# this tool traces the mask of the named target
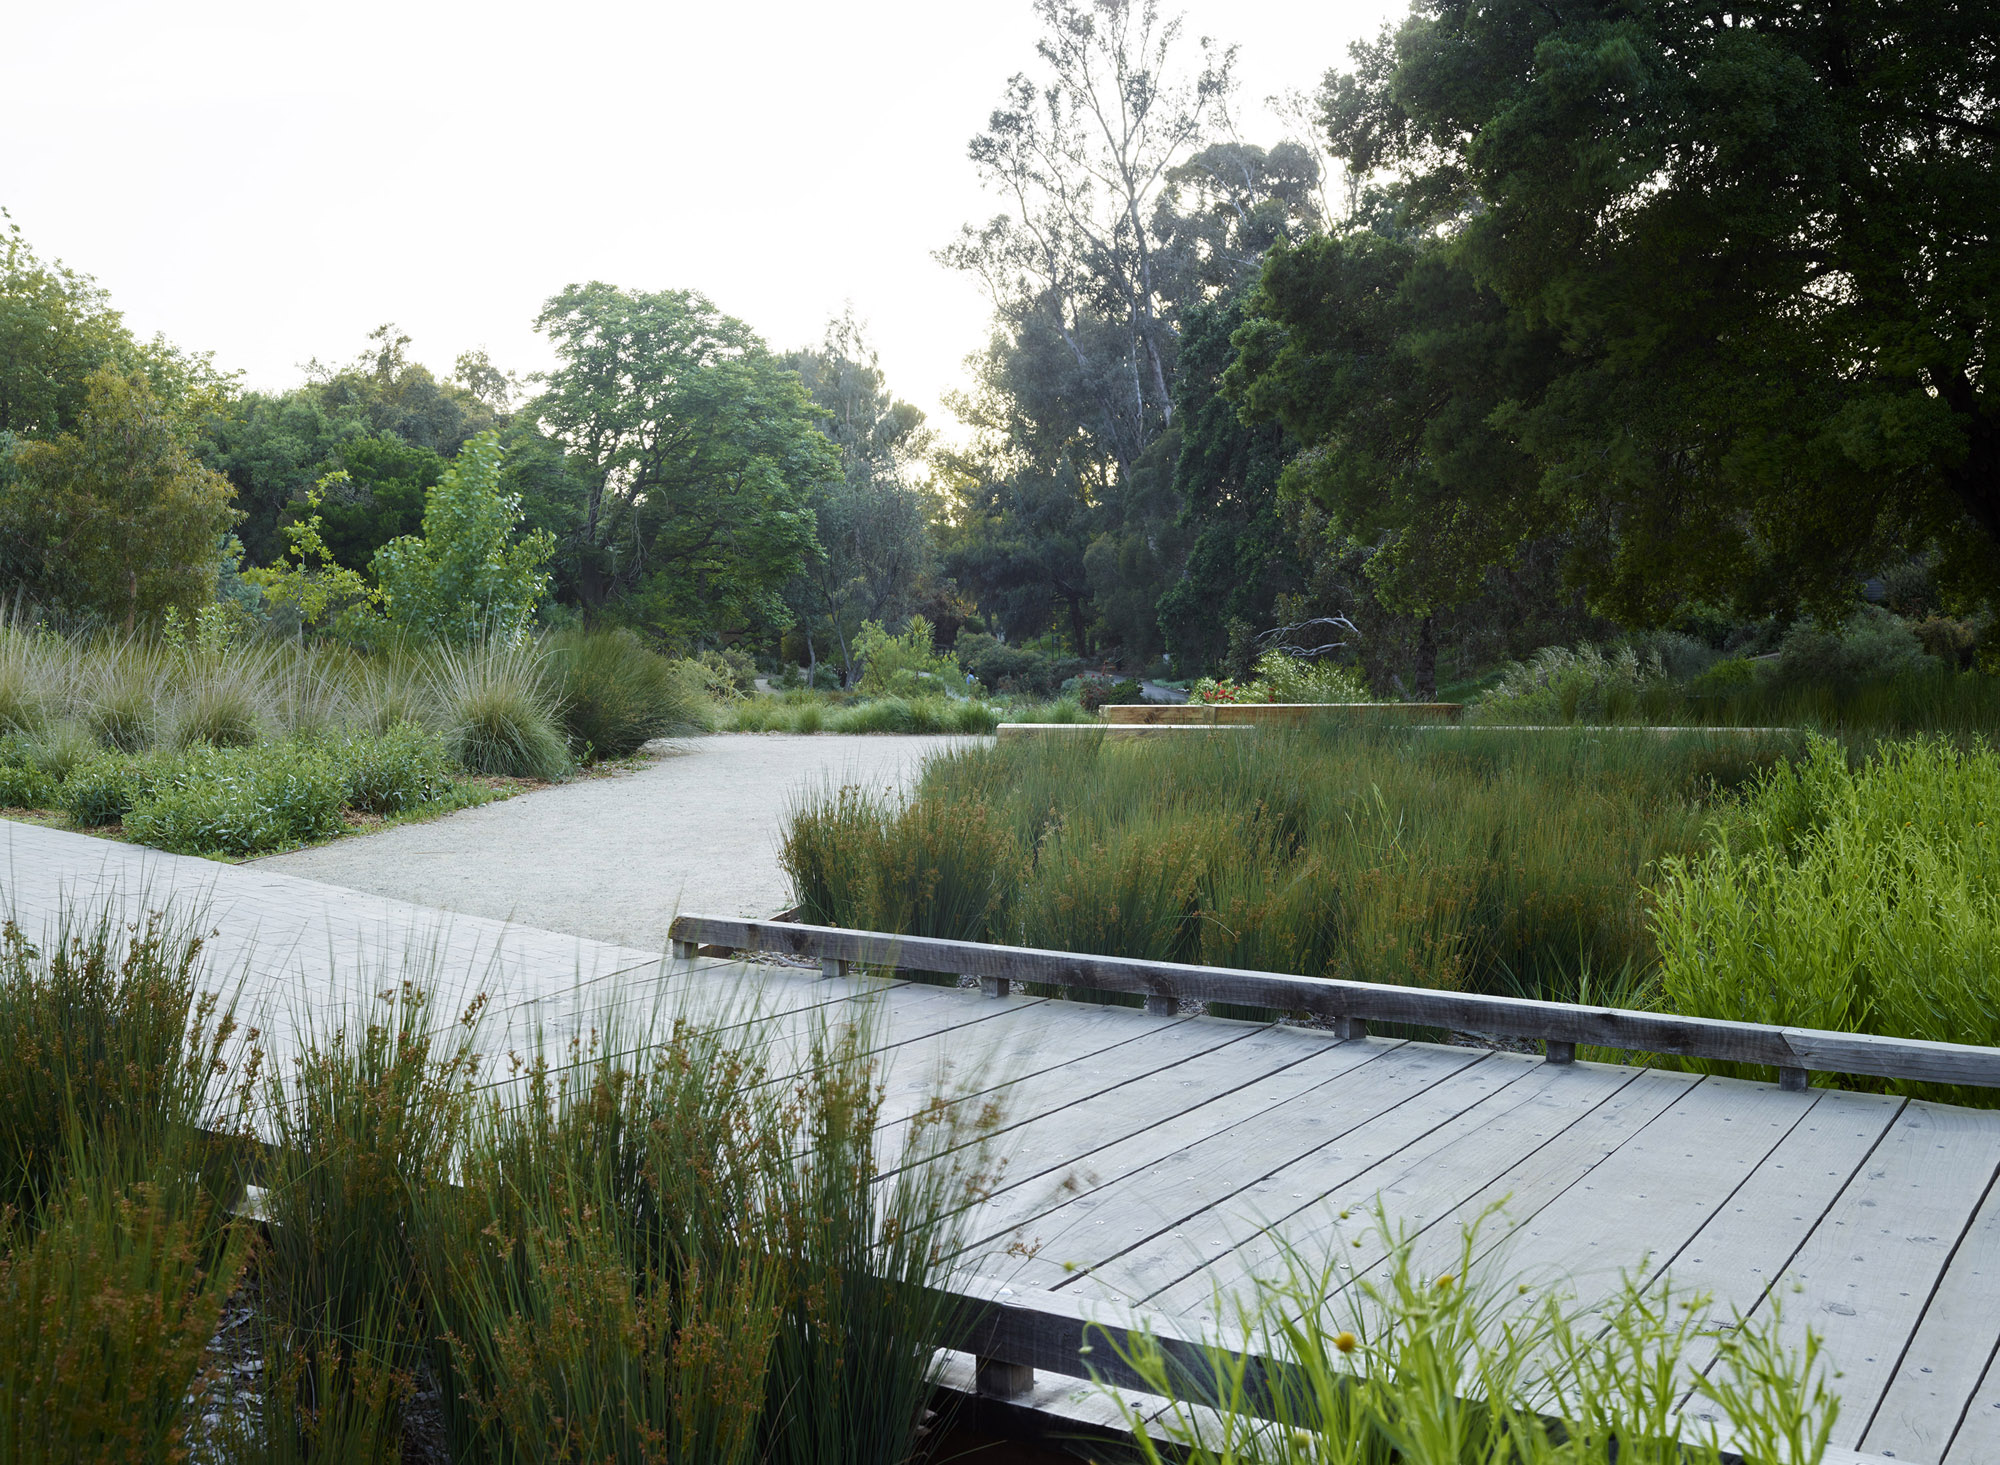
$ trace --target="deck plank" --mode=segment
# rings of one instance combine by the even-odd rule
[[[1783,1336],[1798,1347],[1808,1326],[1821,1336],[1830,1367],[1839,1370],[1844,1405],[1832,1442],[1853,1449],[1886,1391],[1905,1345],[1916,1329],[1946,1265],[1994,1177],[2000,1146],[2000,1114],[1915,1101],[1907,1105],[1796,1256],[1785,1277],[1801,1291],[1780,1290]]]
[[[1509,1232],[1565,1191],[1686,1093],[1694,1081],[1686,1075],[1588,1064],[1550,1067],[1518,1104],[1490,1115],[1471,1114],[1450,1133],[1395,1157],[1282,1220],[1282,1233],[1260,1232],[1201,1277],[1192,1277],[1150,1300],[1151,1305],[1168,1314],[1214,1321],[1204,1307],[1217,1285],[1240,1288],[1282,1271],[1286,1250],[1295,1249],[1309,1265],[1336,1254],[1353,1280],[1378,1273],[1389,1251],[1371,1213],[1377,1202],[1412,1239],[1418,1271],[1446,1271],[1458,1261],[1463,1229],[1479,1223],[1483,1252],[1504,1244]]]
[[[1080,1288],[1083,1295],[1137,1302],[1182,1275],[1172,1269],[1185,1259],[1198,1266],[1210,1247],[1226,1248],[1225,1203],[1308,1158],[1320,1157],[1316,1172],[1329,1186],[1410,1147],[1542,1066],[1532,1060],[1414,1046],[1342,1077],[1322,1099],[1276,1123],[1237,1125],[1176,1149],[1114,1184],[1080,1196],[1036,1223],[1044,1248],[1014,1274],[1027,1286]],[[1144,1249],[1140,1259],[1113,1267],[1112,1263]],[[1200,1231],[1198,1239],[1182,1233],[1190,1224]]]

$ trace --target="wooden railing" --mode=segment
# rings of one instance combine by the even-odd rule
[[[1015,981],[1143,996],[1148,1012],[1171,1015],[1185,1002],[1221,1003],[1307,1014],[1332,1021],[1341,1037],[1366,1035],[1368,1022],[1387,1022],[1543,1041],[1550,1062],[1573,1062],[1577,1045],[1776,1067],[1782,1088],[1803,1089],[1812,1071],[1942,1084],[2000,1088],[2000,1049],[1390,985],[1101,956],[827,927],[684,914],[670,927],[676,957],[687,957],[701,946],[818,960],[831,972],[853,965],[976,976],[987,995],[1004,996]]]
[[[671,923],[674,958],[690,959],[703,949],[781,955],[818,961],[826,975],[846,975],[853,966],[975,976],[989,996],[1006,996],[1016,981],[1140,995],[1151,1012],[1171,1014],[1187,1001],[1269,1008],[1331,1018],[1341,1037],[1364,1037],[1370,1020],[1542,1040],[1550,1062],[1573,1062],[1577,1045],[1777,1066],[1785,1088],[1804,1088],[1808,1070],[2000,1088],[2000,1049],[1684,1017],[1628,1010],[1081,954],[779,922],[685,915]],[[977,1391],[987,1397],[1027,1401],[1039,1370],[1146,1392],[1152,1385],[1124,1361],[1142,1335],[1163,1354],[1170,1372],[1198,1386],[1209,1366],[1206,1346],[1163,1320],[1110,1304],[1087,1310],[1065,1293],[1014,1290],[980,1278],[953,1288],[965,1306],[938,1344],[972,1353]],[[1892,1465],[1886,1459],[1830,1448],[1822,1465]],[[1283,1371],[1272,1359],[1252,1358],[1253,1368]]]

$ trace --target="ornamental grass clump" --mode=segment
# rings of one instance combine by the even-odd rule
[[[672,663],[646,646],[628,629],[559,631],[542,643],[558,685],[562,727],[574,754],[583,762],[630,756],[652,739],[706,732],[714,721],[714,710],[698,679],[685,663]]]
[[[12,920],[0,929],[0,1460],[36,1462],[168,1462],[186,1459],[197,1419],[190,1403],[210,1373],[206,1351],[221,1308],[242,1274],[249,1237],[228,1215],[244,1153],[240,1118],[225,1090],[235,1034],[233,1019],[212,995],[196,995],[203,941],[189,919],[159,913],[133,923],[120,909],[65,906],[33,940]]]
[[[267,1443],[278,1458],[395,1460],[405,1411],[431,1346],[418,1233],[419,1196],[452,1180],[452,1163],[470,1112],[483,1000],[474,998],[456,1020],[438,1018],[426,984],[406,979],[351,1015],[303,1033],[298,1058],[269,1077],[263,1097],[274,1150],[264,1176],[270,1239],[256,1271],[265,1330]]]
[[[429,671],[436,714],[458,763],[472,773],[553,781],[567,777],[574,767],[558,724],[559,694],[543,655],[531,643],[492,640],[466,647],[438,645],[429,656]]]

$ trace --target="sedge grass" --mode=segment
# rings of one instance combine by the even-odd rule
[[[1253,739],[1091,746],[1040,739],[936,754],[905,802],[826,790],[793,810],[783,859],[807,918],[837,925],[912,931],[942,910],[981,910],[992,941],[1151,959],[1238,962],[1260,969],[1483,991],[1573,993],[1589,972],[1651,972],[1655,957],[1644,888],[1665,857],[1699,852],[1727,791],[1776,759],[1778,750],[1701,737],[1638,739],[1555,733],[1262,730]],[[948,864],[922,851],[953,848]]]

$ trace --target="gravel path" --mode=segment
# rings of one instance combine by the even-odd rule
[[[448,816],[259,860],[259,866],[374,894],[645,949],[661,950],[676,911],[766,917],[789,906],[789,888],[776,860],[785,810],[795,793],[826,785],[907,786],[928,752],[974,741],[950,736],[857,736],[717,735],[677,744],[638,771],[560,785]]]

